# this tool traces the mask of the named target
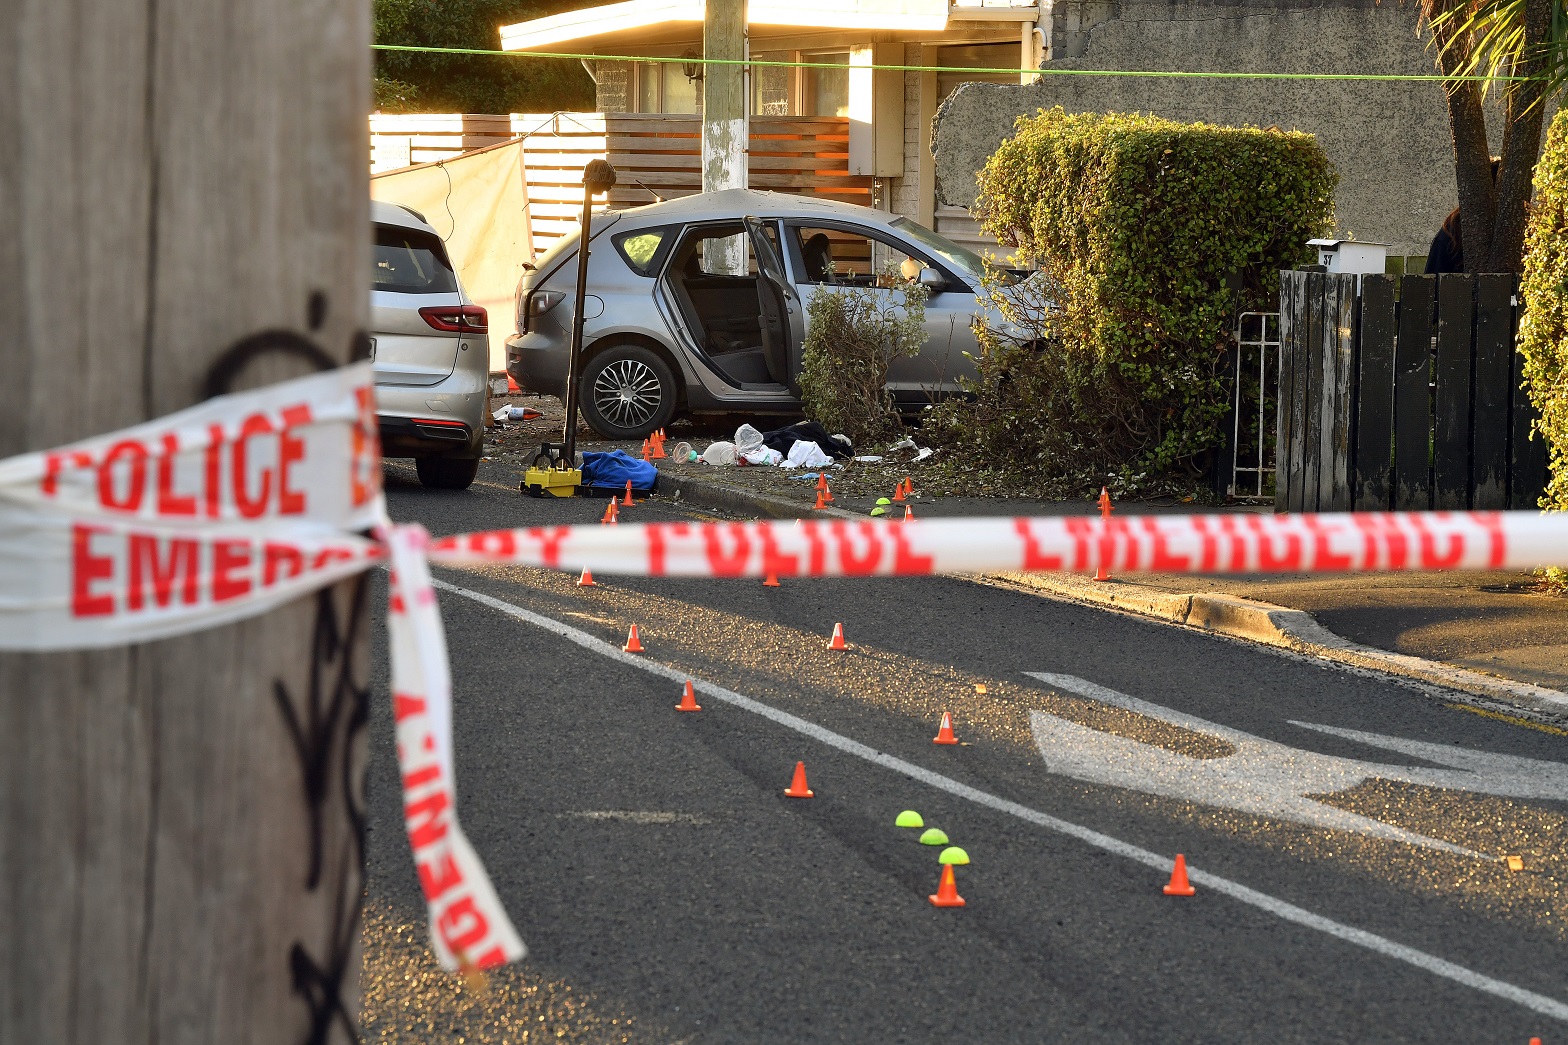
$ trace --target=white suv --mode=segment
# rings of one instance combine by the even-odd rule
[[[372,343],[377,408],[383,456],[414,459],[422,485],[444,489],[465,489],[474,481],[481,455],[488,366],[487,314],[465,294],[437,233],[416,211],[373,200],[374,254],[371,303]]]

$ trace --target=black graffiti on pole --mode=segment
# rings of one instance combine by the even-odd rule
[[[363,765],[356,760],[356,741],[368,725],[369,687],[355,679],[355,650],[367,617],[368,577],[354,578],[346,612],[340,621],[333,591],[318,591],[307,684],[302,708],[281,679],[274,679],[274,694],[298,758],[309,821],[309,852],[305,888],[312,893],[322,888],[326,849],[326,818],[328,811],[339,812],[351,827],[343,844],[331,854],[332,872],[328,877],[333,899],[332,929],[324,960],[315,958],[303,942],[295,941],[288,958],[295,992],[304,999],[311,1022],[305,1045],[327,1045],[333,1026],[341,1024],[357,1042],[358,1029],[341,993],[359,926],[361,892],[363,888],[366,820],[363,790]]]

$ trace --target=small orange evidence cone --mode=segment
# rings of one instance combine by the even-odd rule
[[[693,686],[689,679],[685,684],[681,701],[676,707],[677,712],[699,712],[703,708],[696,704]]]
[[[610,524],[618,524],[618,512],[617,503],[613,497],[610,500],[608,508],[608,517],[607,522]]]
[[[1164,895],[1173,896],[1195,896],[1195,889],[1189,882],[1185,859],[1183,854],[1177,853],[1170,881],[1163,888]]]
[[[891,500],[896,503],[901,503],[905,501],[903,482],[901,482],[896,485],[894,493]]]
[[[825,472],[818,472],[817,481],[815,487],[817,491],[827,491],[827,481]]]
[[[913,493],[912,479],[910,477],[906,476],[903,482],[904,490],[904,496],[907,498],[912,497]]]
[[[624,501],[622,502],[623,506],[634,506],[632,491],[632,482],[629,478],[626,483],[625,490]]]
[[[818,491],[815,504],[813,506],[813,510],[824,510],[827,506],[824,500],[824,495],[822,491]]]
[[[932,905],[939,907],[965,907],[965,900],[959,896],[956,890],[956,878],[952,864],[943,865],[937,894],[927,896]]]
[[[1102,490],[1097,502],[1102,518],[1109,518],[1114,508],[1107,488],[1102,485]]]
[[[824,501],[831,503],[834,499],[830,488],[825,481],[825,473],[823,477],[824,479],[821,495]]]
[[[784,792],[787,797],[798,798],[810,798],[815,794],[807,785],[806,773],[803,761],[798,761],[795,767],[791,784]]]
[[[576,583],[577,587],[598,586],[589,569],[585,566],[582,571],[579,579]]]
[[[641,450],[641,459],[646,462],[650,460],[651,446],[650,441],[646,439],[643,442]]]
[[[644,652],[644,648],[640,642],[638,627],[636,624],[631,624],[627,641],[623,648],[623,652],[636,653]]]
[[[763,583],[763,586],[774,587],[779,587],[780,584],[775,572],[770,568]]]
[[[615,503],[613,497],[607,504],[604,514],[601,519],[601,524],[607,524],[611,522],[614,512],[614,507]]]
[[[949,713],[944,711],[941,720],[938,733],[933,740],[933,744],[944,745],[955,745],[959,743],[953,732]]]
[[[651,457],[655,459],[662,459],[666,457],[663,448],[663,440],[662,436],[659,432],[655,432],[650,439],[651,453]]]
[[[847,650],[847,645],[845,641],[842,623],[835,623],[831,639],[828,645],[828,650]]]
[[[907,522],[912,520],[915,518],[913,514],[912,505],[906,503],[905,508],[905,513],[902,521]]]

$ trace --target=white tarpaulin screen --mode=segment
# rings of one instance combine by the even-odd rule
[[[371,197],[376,200],[405,205],[419,211],[445,241],[449,255],[469,296],[489,313],[489,370],[496,373],[505,369],[505,339],[514,332],[513,300],[523,263],[532,259],[531,234],[520,145],[514,141],[472,152],[447,160],[371,176]]]

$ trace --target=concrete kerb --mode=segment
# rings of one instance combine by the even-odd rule
[[[1432,684],[1558,718],[1568,717],[1568,694],[1528,683],[1506,680],[1438,662],[1358,644],[1329,631],[1305,611],[1227,595],[1207,593],[1172,593],[1126,580],[1099,582],[1070,575],[1004,572],[976,577],[977,582],[1002,584],[1056,598],[1120,610],[1221,635],[1287,649],[1294,652]],[[707,479],[662,472],[660,491],[697,504],[768,518],[833,518],[859,520],[865,516],[835,508],[815,510],[802,502],[741,489]]]

